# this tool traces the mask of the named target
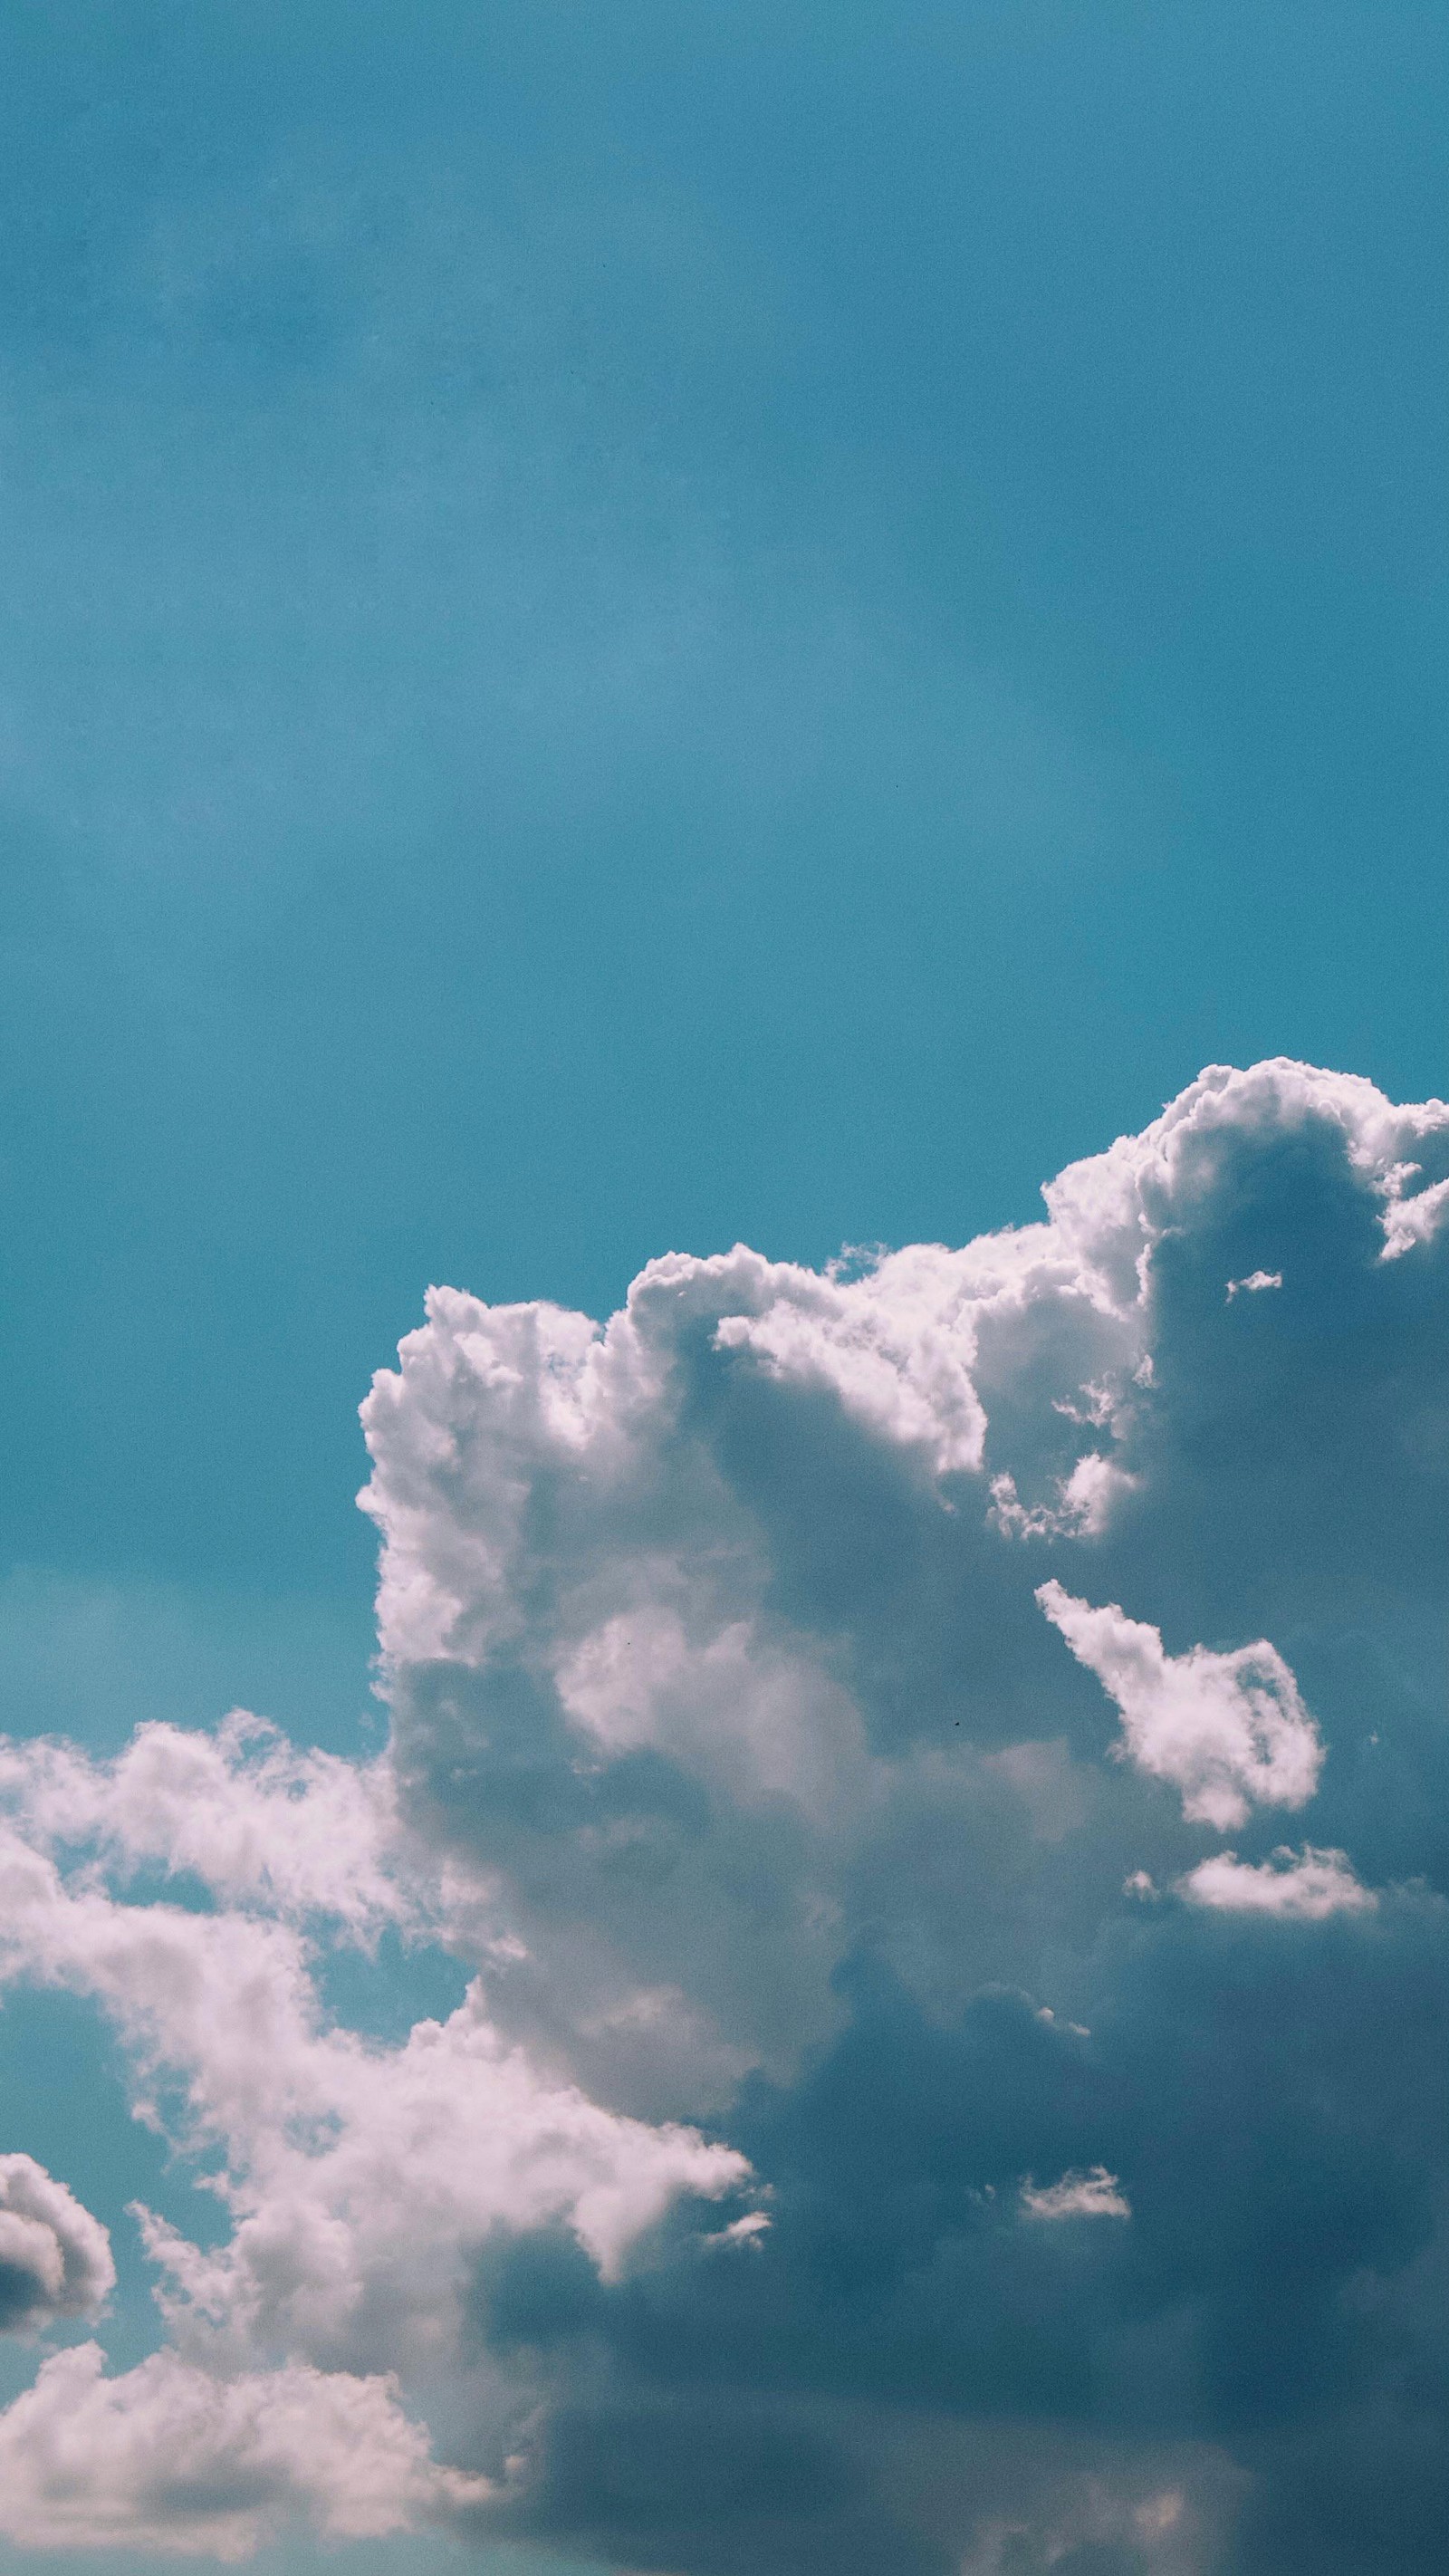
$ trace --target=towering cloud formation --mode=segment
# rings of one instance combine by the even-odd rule
[[[441,2521],[685,2576],[1068,2568],[1160,2576],[1428,2569],[1449,2514],[1442,2422],[1449,1977],[1449,1749],[1442,1709],[1449,1109],[1395,1109],[1367,1083],[1281,1062],[1202,1076],[1154,1125],[1052,1183],[1043,1225],[815,1274],[749,1253],[652,1263],[610,1323],[441,1290],[366,1404],[391,1746],[370,1766],[299,1755],[251,1721],[204,1738],[148,1727],[113,1767],[52,1745],[11,1745],[1,1762],[0,1953],[7,1973],[94,1996],[184,2149],[221,2157],[231,2237],[207,2248],[146,2215],[169,2349],[111,2381],[90,2347],[58,2356],[0,2427],[26,2471],[3,2483],[0,2522],[18,2536],[241,2551],[290,2511],[343,2535]],[[386,1943],[448,1949],[475,1980],[453,2012],[384,2042],[327,2010],[330,1963]],[[205,1890],[206,1906],[156,1903],[135,1882],[163,1870]],[[66,2422],[87,2426],[84,2473],[53,2469]]]

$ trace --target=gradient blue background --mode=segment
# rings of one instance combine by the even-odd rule
[[[1443,1090],[1447,13],[1402,5],[858,5],[781,0],[207,6],[12,0],[0,25],[0,433],[6,1452],[0,1543],[0,1723],[117,1740],[143,1714],[206,1720],[240,1698],[329,1743],[366,1741],[372,1534],[350,1507],[364,1464],[353,1408],[435,1280],[607,1308],[649,1254],[748,1240],[816,1261],[846,1240],[950,1238],[1033,1213],[1040,1179],[1147,1117],[1205,1061],[1284,1051],[1367,1072],[1398,1097]]]

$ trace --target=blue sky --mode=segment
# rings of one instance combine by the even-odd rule
[[[1444,16],[1435,8],[620,8],[15,9],[7,13],[4,263],[9,1140],[6,1299],[17,1346],[6,1558],[55,1577],[314,1602],[317,1657],[332,1655],[332,1605],[369,1597],[353,1408],[434,1278],[607,1308],[648,1253],[746,1240],[815,1260],[847,1241],[947,1238],[1032,1212],[1040,1179],[1150,1114],[1204,1063],[1282,1051],[1371,1073],[1399,1098],[1442,1088]]]
[[[608,1315],[650,1257],[748,1245],[817,1270],[845,1245],[954,1244],[1040,1215],[1040,1184],[1150,1122],[1203,1068],[1282,1055],[1366,1078],[1394,1103],[1443,1093],[1447,22],[1438,6],[771,3],[211,6],[14,2],[0,27],[0,414],[4,1312],[11,1359],[0,1572],[0,1726],[116,1754],[141,1722],[212,1726],[236,1702],[341,1755],[376,1757],[389,1719],[371,1692],[377,1531],[352,1504],[368,1470],[356,1407],[437,1284]],[[1332,1698],[1357,1654],[1429,1692],[1432,1571],[1382,1579],[1348,1640],[1290,1568],[1265,1592],[1237,1562],[1251,1514],[1229,1360],[1193,1341],[1157,1537],[1138,1533],[1136,1616],[1181,1654],[1268,1639]],[[66,2056],[32,1997],[2,2025],[13,2135],[114,2229],[122,2360],[156,2339],[123,2197],[171,2188],[115,2073]],[[1330,1241],[1341,1184],[1286,1178],[1284,1133],[1350,1112],[1260,1106],[1243,1205],[1283,1207],[1286,1243]],[[1375,1888],[1439,1868],[1426,1828],[1368,1792],[1321,1833]],[[1056,1493],[1072,1461],[1003,1431],[1044,1575],[1101,1534]],[[753,1416],[719,1471],[750,1496],[789,1615],[830,1625],[782,1535],[791,1467],[765,1497]],[[651,2072],[624,2111],[719,2120],[764,2171],[788,2120]],[[1340,1325],[1312,1308],[1264,1405],[1325,1401]],[[1000,1706],[1061,1683],[1047,1624],[1001,1646]],[[789,2089],[800,2069],[714,1999],[736,2074]],[[623,2538],[560,2507],[518,2542],[608,2558]],[[608,2097],[608,2079],[535,1997],[515,2027]],[[1361,1360],[1403,1330],[1405,1405],[1424,1394],[1427,1347],[1365,1303]],[[1210,1488],[1218,1574],[1175,1563]],[[1033,1367],[1015,1348],[986,1414],[1009,1425]],[[401,1700],[424,1798],[435,1723]],[[1370,1449],[1399,1394],[1351,1399]],[[1281,1481],[1350,1474],[1308,1443]],[[1242,1289],[1230,1311],[1246,1333],[1278,1294]],[[683,2576],[734,2564],[696,2536]],[[646,2333],[688,2338],[666,2291]],[[519,1920],[543,1901],[516,1853]],[[1100,2161],[1064,2129],[1060,2169]],[[1354,1562],[1353,1516],[1320,1552]]]

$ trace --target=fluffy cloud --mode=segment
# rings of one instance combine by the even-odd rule
[[[1439,1112],[1394,1110],[1364,1083],[1282,1064],[1205,1075],[1149,1131],[1066,1173],[1046,1192],[1051,1221],[953,1250],[921,1246],[824,1279],[747,1253],[652,1263],[606,1329],[541,1305],[500,1309],[442,1290],[365,1408],[376,1468],[366,1500],[385,1536],[379,1613],[406,1814],[477,1886],[475,1923],[522,1948],[496,2006],[513,2027],[634,2108],[716,2111],[752,2063],[781,2073],[839,2024],[834,1969],[867,1920],[899,1956],[927,1953],[951,1993],[969,1992],[969,1966],[1013,1974],[1012,1944],[960,1933],[955,1886],[932,1908],[918,1872],[884,1884],[880,1856],[944,1837],[952,1808],[964,1848],[981,1833],[981,1787],[958,1757],[1058,1737],[1070,1762],[1092,1751],[1089,1720],[1027,1628],[1030,1590],[1003,1539],[1137,1575],[1137,1601],[1168,1606],[1188,1651],[1165,1655],[1159,1622],[1089,1609],[1052,1576],[1042,1595],[1072,1644],[1121,1695],[1125,1746],[1138,1767],[1179,1787],[1188,1818],[1236,1830],[1254,1805],[1303,1806],[1319,1777],[1323,1744],[1280,1648],[1266,1643],[1215,1649],[1224,1627],[1251,1638],[1271,1545],[1291,1616],[1344,1540],[1317,1547],[1324,1463],[1304,1448],[1331,1431],[1342,1330],[1307,1403],[1297,1379],[1321,1329],[1283,1296],[1224,1304],[1223,1279],[1254,1276],[1310,1220],[1323,1239],[1285,1274],[1340,1304],[1342,1262],[1374,1310],[1391,1421],[1358,1442],[1362,1474],[1425,1471],[1432,1368],[1421,1360],[1403,1421],[1392,1415],[1407,1373],[1390,1352],[1423,1303],[1417,1275],[1390,1256],[1410,1181],[1444,1142]],[[1203,1474],[1204,1403],[1222,1412],[1223,1473]],[[1265,1500],[1275,1525],[1244,1565],[1242,1547]],[[1274,1418],[1229,1426],[1253,1389]],[[1362,1370],[1343,1392],[1342,1428],[1365,1399]],[[1213,1282],[1200,1300],[1188,1256]]]
[[[381,1762],[361,1766],[315,1750],[297,1752],[270,1723],[237,1709],[214,1734],[191,1733],[165,1723],[143,1724],[114,1762],[93,1762],[62,1742],[0,1743],[0,1811],[18,1822],[32,1848],[51,1852],[92,1850],[124,1877],[153,1864],[173,1875],[192,1873],[214,1895],[233,1905],[254,1902],[291,1918],[328,1913],[353,1930],[367,1932],[408,1918],[408,1901],[397,1875],[390,1767]]]
[[[362,2334],[375,2355],[435,2349],[456,2304],[467,2254],[495,2228],[567,2223],[608,2277],[633,2241],[683,2191],[714,2199],[746,2180],[744,2159],[679,2127],[651,2128],[596,2107],[571,2086],[547,2081],[491,2027],[477,1986],[447,2021],[420,2020],[400,2046],[383,2047],[326,2021],[303,1942],[290,1924],[236,1911],[205,1915],[173,1905],[117,1902],[82,1868],[72,1880],[14,1834],[0,1842],[0,1968],[99,1999],[123,2032],[145,2086],[180,2100],[184,2140],[194,2153],[221,2147],[235,2232],[223,2252],[207,2254],[153,2222],[150,2243],[171,2281],[164,2302],[177,2328],[239,2348],[281,2348],[348,2361]]]
[[[96,2316],[115,2285],[115,2271],[108,2232],[73,2195],[28,2154],[14,2153],[0,2156],[0,2331],[16,2332],[42,2327],[59,2318]]]
[[[202,2553],[226,2561],[244,2558],[280,2521],[301,2514],[332,2539],[377,2537],[426,2520],[451,2516],[487,2493],[484,2481],[437,2468],[428,2458],[426,2437],[401,2411],[391,2383],[297,2367],[219,2379],[161,2352],[119,2378],[105,2378],[101,2348],[89,2342],[55,2355],[43,2365],[35,2384],[0,2417],[0,2534],[25,2546]]]
[[[1181,1892],[1192,1902],[1230,1912],[1252,1912],[1285,1918],[1320,1920],[1333,1913],[1362,1913],[1375,1907],[1377,1896],[1361,1885],[1342,1851],[1305,1846],[1299,1856],[1281,1846],[1267,1863],[1243,1864],[1231,1850],[1210,1856],[1180,1880]]]
[[[1395,1108],[1367,1083],[1284,1062],[1206,1074],[1147,1129],[1059,1176],[1040,1225],[813,1273],[748,1252],[653,1262],[606,1326],[541,1303],[500,1308],[443,1288],[366,1403],[390,1746],[369,1765],[303,1754],[241,1717],[212,1737],[151,1726],[111,1765],[33,1743],[0,1754],[0,1970],[91,1998],[120,2032],[142,2109],[208,2171],[225,2224],[219,2244],[143,2212],[168,2349],[120,2380],[62,2354],[0,2428],[28,2456],[11,2528],[38,2535],[73,2492],[76,2533],[238,2551],[292,2510],[338,2532],[428,2520],[684,2576],[913,2576],[1068,2565],[1157,2576],[1399,2575],[1434,2563],[1449,2490],[1419,2394],[1449,2372],[1441,2290],[1449,2264],[1449,1744],[1441,1704],[1449,1110]],[[384,2040],[333,2009],[338,1963],[384,1944],[417,1967],[440,1944],[470,1981],[464,2001]],[[92,2484],[47,2466],[68,2417],[94,2424]],[[1352,2511],[1314,2518],[1326,2460],[1359,2463]],[[1312,1839],[1275,1850],[1286,1809]]]
[[[1245,1822],[1252,1803],[1300,1807],[1313,1795],[1322,1761],[1322,1744],[1289,1667],[1265,1640],[1222,1654],[1197,1646],[1177,1659],[1165,1654],[1158,1629],[1127,1617],[1115,1604],[1093,1609],[1052,1580],[1039,1587],[1035,1598],[1080,1662],[1093,1672],[1117,1703],[1123,1724],[1122,1750],[1140,1769],[1181,1789],[1184,1817],[1228,1830]]]

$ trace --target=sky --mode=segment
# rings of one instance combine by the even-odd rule
[[[0,1579],[5,1904],[0,2309],[0,2457],[42,2460],[72,2420],[84,2473],[0,2505],[0,2570],[139,2569],[162,2551],[395,2576],[447,2559],[490,2576],[1037,2576],[1418,2576],[1447,2514],[1444,2199],[1443,1239],[1445,954],[1448,18],[1438,6],[592,0],[184,6],[13,0],[0,17],[0,1287],[9,1359]]]

